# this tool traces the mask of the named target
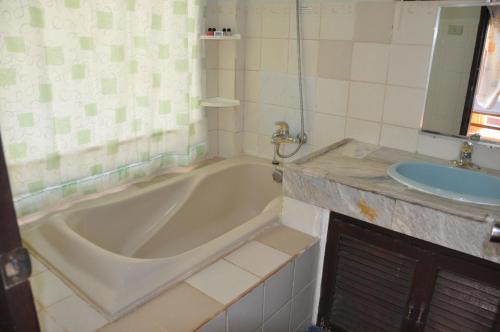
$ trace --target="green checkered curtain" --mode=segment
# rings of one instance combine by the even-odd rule
[[[200,106],[202,68],[199,53],[199,32],[203,10],[199,0],[27,0],[23,1],[0,1],[0,126],[18,215],[24,215],[58,203],[65,199],[96,192],[157,171],[162,168],[184,165],[204,156],[206,149],[206,117]]]

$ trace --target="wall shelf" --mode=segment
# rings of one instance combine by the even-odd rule
[[[232,34],[234,35],[228,36],[219,37],[204,35],[200,36],[200,39],[203,40],[239,40],[241,39],[241,35],[239,34]]]
[[[203,107],[214,107],[218,108],[231,107],[235,107],[240,105],[240,101],[238,100],[226,98],[218,97],[215,97],[211,98],[203,99],[200,104]]]

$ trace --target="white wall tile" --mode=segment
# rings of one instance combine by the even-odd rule
[[[243,151],[245,154],[254,155],[258,155],[258,134],[253,133],[249,132],[244,132],[243,135]]]
[[[186,280],[187,283],[219,302],[223,304],[228,304],[256,284],[257,284],[259,279],[253,275],[224,260],[219,260]]]
[[[314,293],[315,285],[313,281],[294,297],[292,304],[292,315],[290,331],[296,331],[299,326],[309,317],[311,317],[313,308]],[[310,324],[306,325],[309,326]]]
[[[434,29],[437,16],[437,11],[439,6],[438,2],[434,3],[430,2],[426,3],[422,2],[415,3],[403,2],[397,2],[394,18],[392,43],[410,44],[432,45]]]
[[[240,132],[242,129],[242,123],[243,119],[242,116],[242,112],[238,106],[234,108],[220,108],[218,112],[218,129],[221,130],[235,132]]]
[[[219,114],[219,109],[213,108],[211,108],[207,110],[207,126],[209,131],[216,130],[218,129],[219,121],[218,112]]]
[[[426,155],[432,156],[438,158],[452,160],[458,157],[461,142],[460,140],[447,137],[443,136],[435,135],[424,133],[420,133],[418,139],[418,143],[417,152]]]
[[[264,287],[265,300],[264,301],[264,320],[266,320],[273,315],[290,300],[292,295],[293,275],[293,262],[290,262],[284,267],[265,282]]]
[[[291,301],[290,301],[285,305],[277,312],[264,323],[263,328],[263,332],[288,332],[290,327],[291,313]]]
[[[316,113],[312,112],[311,115],[311,119],[309,131],[309,143],[317,147],[323,147],[333,143],[340,140],[344,138],[345,130],[345,117],[338,116],[325,114],[321,113]]]
[[[279,106],[266,104],[262,104],[259,111],[259,134],[264,135],[272,135],[275,127],[275,123],[278,121],[283,121],[287,112],[287,108]]]
[[[291,258],[290,256],[275,249],[256,241],[250,241],[230,254],[225,257],[225,259],[251,273],[261,277],[265,277],[277,269]]]
[[[260,70],[261,58],[261,40],[256,38],[248,38],[246,41],[246,60],[245,58],[246,63],[245,68],[248,70]]]
[[[282,221],[284,225],[310,235],[313,236],[319,236],[321,233],[321,224],[329,221],[330,211],[287,197],[284,197],[283,202],[283,210]]]
[[[398,125],[413,128],[419,128],[424,110],[425,94],[425,90],[419,89],[391,86],[387,86],[386,93],[383,119],[384,123]]]
[[[255,133],[258,131],[259,111],[259,104],[252,102],[246,102],[244,108],[244,131],[246,132],[250,132]]]
[[[264,103],[276,105],[286,106],[286,98],[288,83],[289,78],[290,80],[290,75],[283,73],[273,73],[263,72],[261,76],[260,85],[261,92],[260,93],[261,98],[260,101]]]
[[[317,83],[317,112],[335,115],[345,116],[347,109],[349,89],[349,82],[339,80],[318,78]]]
[[[263,325],[263,285],[259,286],[246,295],[240,300],[229,308],[227,312],[227,320],[228,332],[251,332]]]
[[[425,88],[427,77],[430,58],[430,47],[426,46],[406,45],[397,45],[393,44],[391,47],[391,51],[388,76],[388,83],[392,85],[397,85],[420,88]]]
[[[219,154],[221,157],[228,158],[232,157],[237,156],[242,152],[242,138],[241,133],[230,132],[221,130],[219,130],[218,133],[219,142],[218,145]]]
[[[246,71],[245,74],[245,100],[248,101],[259,102],[260,96],[260,72],[258,71]]]
[[[319,39],[320,23],[320,19],[321,5],[319,1],[315,0],[301,0],[300,4],[302,9],[298,11],[301,13],[300,21],[301,19],[301,38],[306,40],[309,39]],[[292,2],[291,6],[290,15],[290,20],[289,39],[296,39],[297,28],[296,21],[296,13],[295,2]]]
[[[246,20],[245,19],[246,25],[246,36],[256,38],[261,37],[262,27],[262,5],[258,3],[252,2],[245,2]]]
[[[261,69],[267,71],[282,72],[286,72],[288,63],[288,51],[289,43],[288,39],[262,39]]]
[[[236,62],[237,48],[236,50],[237,44],[235,43],[227,42],[219,43],[219,50],[218,54],[219,58],[218,63],[218,68],[221,69],[236,70]]]
[[[382,130],[380,141],[380,145],[407,151],[411,152],[415,152],[417,150],[418,136],[418,130],[416,129],[407,128],[389,125],[383,125]]]
[[[386,81],[389,58],[390,46],[386,44],[368,43],[354,43],[353,50],[353,54],[351,72],[351,79],[353,80],[378,83],[385,83]]]
[[[301,63],[303,75],[313,76],[317,76],[317,71],[318,49],[319,45],[318,40],[302,40],[302,55],[301,53],[302,62]],[[293,73],[298,73],[297,44],[297,40],[290,39],[289,43],[288,66],[288,72]]]
[[[200,329],[199,328],[198,332],[225,332],[226,330],[226,312],[223,312],[220,314],[215,318],[210,321],[206,324]]]
[[[263,5],[262,24],[262,36],[266,38],[289,38],[290,14],[290,4],[286,1],[278,3],[268,3]]]
[[[219,151],[218,146],[219,146],[219,142],[218,131],[216,130],[212,131],[209,131],[208,134],[208,141],[209,157],[213,157],[218,155]]]
[[[310,283],[316,278],[316,273],[318,264],[319,256],[319,243],[317,243],[309,248],[302,254],[298,256],[295,260],[294,267],[294,277],[293,292],[293,296],[295,296],[300,292]]]
[[[330,2],[323,2],[321,7],[320,39],[335,40],[352,40],[354,31],[354,3]]]
[[[270,138],[271,132],[269,134],[263,135],[259,135],[258,138],[257,147],[258,155],[267,158],[273,158],[274,146],[270,143],[271,137]]]
[[[347,118],[346,125],[346,137],[355,139],[364,142],[372,144],[378,144],[380,135],[381,128],[381,124],[377,122],[368,121],[350,118]]]
[[[360,119],[374,121],[380,121],[382,117],[384,102],[385,86],[378,84],[355,82],[351,82],[350,86],[350,90],[348,112],[348,116]]]
[[[218,82],[219,96],[222,97],[227,98],[231,98],[229,99],[235,98],[235,90],[236,86],[235,75],[235,71],[233,70],[222,70],[222,69],[218,71]]]

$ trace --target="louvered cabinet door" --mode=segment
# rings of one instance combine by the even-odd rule
[[[319,317],[322,326],[335,331],[350,331],[354,332],[377,331],[405,331],[410,329],[412,287],[419,261],[418,251],[393,237],[389,237],[352,224],[345,221],[346,217],[332,214],[330,228],[328,233],[327,248],[325,259]]]
[[[434,250],[432,264],[434,270],[432,284],[428,287],[430,291],[427,296],[428,308],[425,319],[424,331],[500,331],[500,265],[489,262],[478,258],[463,254],[442,247]]]

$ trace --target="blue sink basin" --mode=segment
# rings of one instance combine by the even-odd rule
[[[394,179],[411,188],[424,192],[442,197],[459,201],[488,205],[500,205],[500,178],[498,177],[474,171],[440,165],[425,163],[418,163],[409,162],[395,164],[389,167],[387,172]]]

